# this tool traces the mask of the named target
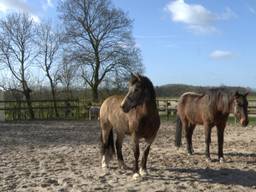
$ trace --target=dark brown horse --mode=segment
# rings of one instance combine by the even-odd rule
[[[246,97],[248,93],[244,94],[241,94],[237,92],[232,92],[224,88],[214,88],[208,90],[205,94],[201,94],[190,92],[184,93],[180,98],[177,107],[177,113],[176,136],[176,146],[180,147],[181,143],[182,127],[185,131],[185,135],[187,142],[187,150],[190,155],[193,153],[192,140],[192,135],[196,124],[204,125],[205,139],[206,148],[205,150],[205,154],[208,161],[211,161],[209,149],[209,146],[211,142],[211,131],[214,126],[218,127],[217,128],[218,144],[218,157],[220,162],[224,162],[223,153],[224,131],[229,114],[232,112],[239,121],[242,126],[247,126],[248,122],[248,102]]]
[[[129,82],[129,89],[127,94],[125,97],[119,96],[111,96],[104,101],[100,109],[101,142],[102,144],[101,150],[102,158],[102,167],[108,167],[109,161],[114,151],[113,131],[117,134],[116,147],[118,163],[120,168],[126,168],[123,158],[122,151],[122,143],[126,134],[131,136],[133,150],[135,159],[133,168],[134,174],[134,178],[146,174],[146,165],[150,147],[156,136],[160,125],[160,120],[157,108],[154,88],[150,80],[146,77],[137,74],[132,76]],[[147,145],[142,157],[140,171],[139,170],[138,161],[140,152],[139,149],[139,141],[142,137],[146,140]]]

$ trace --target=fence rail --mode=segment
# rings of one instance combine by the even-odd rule
[[[88,101],[76,99],[71,100],[56,100],[57,105],[57,109],[59,116],[57,117],[55,113],[54,107],[53,100],[32,100],[32,106],[36,119],[46,120],[49,119],[97,119],[98,111],[100,104],[92,104]],[[0,113],[4,114],[4,119],[9,121],[16,120],[29,120],[29,112],[26,101],[0,101]],[[172,116],[176,115],[176,108],[178,99],[174,99],[166,98],[167,99],[157,98],[157,104],[159,111],[160,115],[165,116],[169,119]],[[248,110],[249,115],[253,115],[256,116],[256,100],[248,100],[249,103]]]
[[[87,110],[83,110],[80,106],[80,102],[77,98],[73,100],[57,100],[56,102],[57,106],[58,116],[56,116],[54,107],[54,103],[53,100],[33,100],[32,103],[32,107],[35,117],[35,119],[43,119],[41,120],[48,119],[77,119],[81,118],[80,116]],[[29,119],[29,112],[26,101],[21,100],[23,101],[0,101],[0,112],[4,113],[5,120],[25,120]]]

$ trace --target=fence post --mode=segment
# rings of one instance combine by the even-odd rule
[[[5,109],[4,99],[4,95],[3,91],[0,90],[0,110],[1,108],[0,113],[0,121],[5,121],[5,112],[4,107]]]

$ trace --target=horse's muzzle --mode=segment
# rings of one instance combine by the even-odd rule
[[[246,127],[248,125],[249,121],[246,119],[242,119],[241,118],[240,123],[243,127]]]

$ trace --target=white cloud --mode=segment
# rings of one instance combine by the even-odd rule
[[[0,3],[0,12],[6,12],[8,8],[2,3]]]
[[[49,7],[53,7],[53,2],[52,1],[54,0],[47,0],[47,4]]]
[[[218,31],[217,30],[213,23],[217,21],[218,20],[227,20],[236,16],[234,12],[229,8],[225,9],[224,13],[220,14],[218,14],[214,13],[207,9],[203,6],[199,4],[188,4],[183,0],[174,0],[176,1],[172,1],[166,6],[166,10],[171,14],[171,17],[174,22],[178,22],[186,24],[188,28],[197,33],[214,32]]]
[[[42,4],[43,11],[44,9],[45,11],[49,8],[53,8],[54,7],[53,0],[44,0]]]
[[[213,51],[212,53],[210,53],[209,57],[214,60],[225,60],[234,58],[235,55],[233,55],[235,54],[229,51],[221,50],[217,50]]]
[[[28,4],[26,0],[1,0],[0,5],[0,13],[5,13],[15,11],[27,13],[30,15],[34,22],[40,22],[40,18],[36,15],[32,9]]]
[[[13,9],[25,12],[31,13],[32,11],[32,10],[24,0],[2,0],[0,4],[0,6],[6,7],[4,8],[7,10],[12,10],[10,9],[14,10]]]

